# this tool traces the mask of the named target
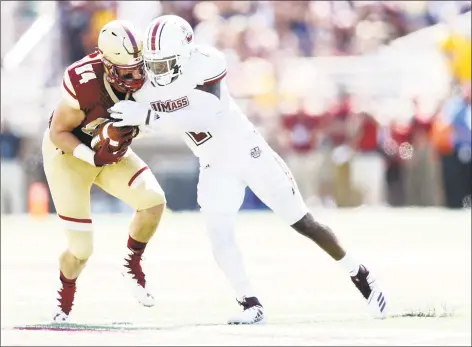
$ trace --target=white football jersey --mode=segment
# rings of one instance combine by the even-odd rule
[[[137,102],[149,103],[161,118],[153,121],[153,127],[157,128],[168,124],[183,132],[183,139],[197,157],[209,161],[229,154],[240,149],[242,144],[248,136],[254,136],[254,127],[241,110],[230,95],[226,82],[226,62],[223,54],[214,48],[206,46],[197,46],[193,52],[190,59],[184,67],[183,73],[173,82],[165,86],[154,85],[149,79],[140,90],[132,95]],[[211,86],[220,81],[218,90]]]

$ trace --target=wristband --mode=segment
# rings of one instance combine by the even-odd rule
[[[94,160],[95,152],[84,144],[80,144],[74,149],[73,154],[76,158],[80,159],[88,163],[93,166],[96,166]]]

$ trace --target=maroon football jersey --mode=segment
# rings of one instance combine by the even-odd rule
[[[105,79],[105,69],[101,59],[100,53],[96,52],[87,56],[71,65],[66,70],[62,85],[62,91],[64,97],[72,107],[79,108],[85,113],[85,117],[81,124],[71,132],[83,143],[90,147],[93,129],[104,121],[110,118],[107,110],[120,100],[124,100],[126,95],[116,92]]]

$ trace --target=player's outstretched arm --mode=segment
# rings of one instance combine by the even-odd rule
[[[188,106],[181,109],[170,112],[158,112],[153,109],[152,104],[147,102],[121,101],[109,109],[110,117],[116,121],[114,125],[119,127],[126,126],[149,126],[155,128],[162,126],[171,125],[186,129],[192,129],[192,131],[206,131],[218,120],[218,116],[221,110],[220,102],[218,98],[208,93],[197,90],[193,90],[188,96]]]

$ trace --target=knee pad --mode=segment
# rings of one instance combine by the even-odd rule
[[[86,260],[92,255],[93,251],[93,233],[89,231],[81,231],[67,230],[68,248],[69,252],[74,255],[77,259],[82,260]]]

